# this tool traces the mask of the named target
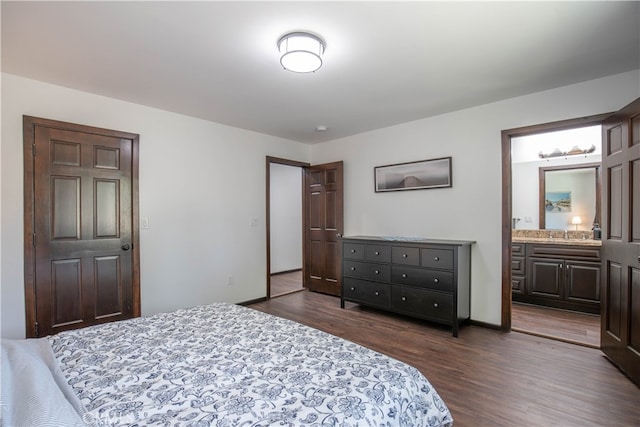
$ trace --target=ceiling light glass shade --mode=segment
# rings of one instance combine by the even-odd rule
[[[317,36],[306,32],[292,32],[281,37],[278,42],[278,48],[281,55],[280,62],[283,67],[290,71],[300,73],[307,73],[317,71],[322,65],[322,56],[324,53],[325,45],[323,40]]]

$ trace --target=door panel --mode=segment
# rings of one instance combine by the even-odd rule
[[[640,286],[640,241],[638,237],[640,222],[640,184],[638,184],[640,157],[640,98],[603,121],[603,150],[604,186],[603,198],[605,206],[603,210],[604,226],[602,249],[603,267],[601,313],[602,320],[601,337],[601,348],[608,358],[632,379],[636,384],[640,384],[640,298],[638,294]]]
[[[139,316],[139,259],[137,221],[137,135],[34,118],[25,117],[25,188],[25,208],[25,274],[27,325],[27,336],[41,336],[93,324]]]
[[[311,290],[340,296],[341,274],[341,256],[338,238],[343,232],[343,165],[341,161],[327,164],[316,165],[305,168],[306,214],[305,237],[304,286]]]

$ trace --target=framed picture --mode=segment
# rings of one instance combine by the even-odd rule
[[[571,212],[571,191],[557,191],[555,192],[545,192],[545,211],[555,213]]]
[[[411,162],[374,167],[375,192],[382,192],[439,188],[452,187],[452,157],[441,158]]]

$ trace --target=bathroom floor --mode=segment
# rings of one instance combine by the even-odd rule
[[[559,340],[589,347],[600,348],[600,315],[595,315],[519,303],[513,302],[512,307],[512,330]]]

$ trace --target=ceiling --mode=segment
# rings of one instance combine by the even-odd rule
[[[2,71],[38,80],[310,144],[322,142],[414,120],[640,68],[640,2],[308,2],[1,2]],[[293,30],[309,30],[322,36],[327,44],[323,67],[315,73],[297,74],[281,69],[276,43],[280,35]],[[320,125],[329,127],[324,133],[314,130]]]

